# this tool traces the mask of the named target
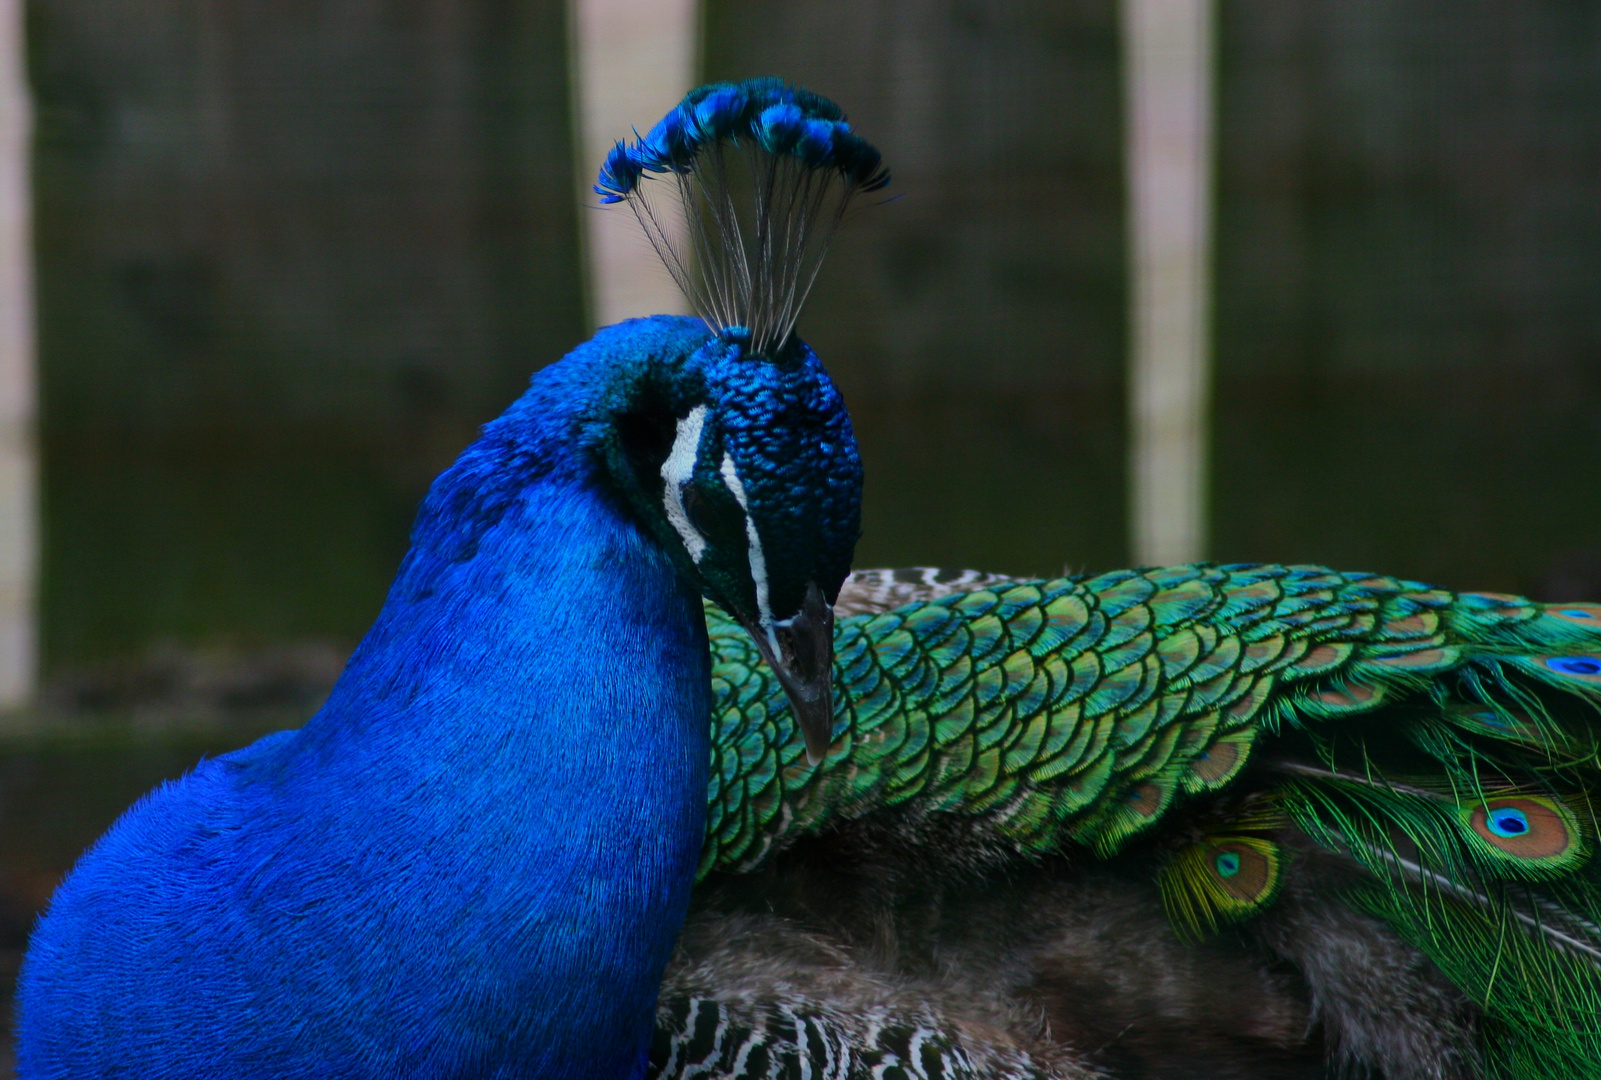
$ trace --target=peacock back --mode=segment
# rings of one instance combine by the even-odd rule
[[[1471,1003],[1484,1077],[1594,1076],[1601,1065],[1601,881],[1589,863],[1597,830],[1590,795],[1597,773],[1597,705],[1601,703],[1601,604],[1543,604],[1499,593],[1459,593],[1395,578],[1309,566],[1201,564],[1044,581],[921,570],[856,574],[837,604],[835,746],[819,767],[810,767],[781,691],[740,628],[709,606],[716,713],[703,878],[752,872],[794,844],[866,821],[892,825],[898,842],[949,845],[958,821],[958,842],[1025,865],[1065,854],[1083,864],[1134,851],[1156,881],[1174,936],[1191,943],[1270,910],[1298,865],[1339,863],[1330,885],[1344,904],[1423,953]]]

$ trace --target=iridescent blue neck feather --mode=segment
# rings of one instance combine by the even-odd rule
[[[841,398],[812,351],[790,333],[797,293],[793,273],[763,294],[754,326],[655,316],[609,328],[547,370],[433,486],[420,512],[411,547],[382,610],[323,709],[310,723],[209,763],[139,802],[110,830],[64,882],[35,932],[19,981],[19,1064],[23,1077],[254,1078],[637,1080],[644,1071],[658,983],[684,917],[703,839],[709,746],[710,670],[701,595],[714,599],[748,628],[788,694],[815,761],[831,740],[832,603],[848,570],[860,522],[861,465]],[[853,189],[879,182],[875,155],[823,100],[752,83],[719,96],[690,95],[706,131],[755,121],[807,193],[824,162]]]
[[[554,365],[432,488],[392,594],[326,706],[310,724],[212,762],[143,801],[110,832],[62,888],[37,934],[22,982],[21,1063],[24,1076],[393,1077],[633,1078],[642,1070],[657,985],[684,913],[702,838],[708,750],[709,670],[700,596],[608,482],[596,447],[603,422],[648,366],[683,362],[707,334],[692,320],[653,320]]]

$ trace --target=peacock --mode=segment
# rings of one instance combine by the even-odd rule
[[[637,318],[606,329],[533,377],[530,386],[430,487],[391,591],[324,706],[308,723],[213,760],[141,799],[79,860],[35,928],[19,977],[18,1066],[23,1078],[634,1080],[647,1069],[659,985],[684,921],[705,835],[712,678],[704,599],[735,618],[784,691],[814,758],[826,749],[831,725],[832,603],[849,569],[860,524],[861,464],[842,399],[817,357],[792,331],[798,310],[845,205],[889,181],[878,154],[826,99],[768,80],[696,92],[645,138],[609,158],[603,194],[617,199],[673,177],[709,208],[699,240],[725,262],[696,261],[714,316]],[[687,266],[681,237],[661,237],[669,266]]]
[[[764,658],[761,640],[708,602],[714,710],[705,840],[686,924],[661,989],[651,1067],[657,1077],[1301,1077],[1376,1074],[1395,1080],[1601,1076],[1601,881],[1589,862],[1598,827],[1589,794],[1598,764],[1595,707],[1601,703],[1601,607],[1442,590],[1382,576],[1309,567],[1195,565],[1044,582],[924,569],[854,574],[836,600],[835,710],[827,737],[791,721],[794,691]],[[762,144],[708,144],[697,133],[745,102],[756,84],[704,86],[648,137],[609,156],[596,191],[628,206],[708,325],[722,326],[754,259],[724,210],[731,173]],[[813,192],[767,185],[748,159],[739,175],[760,204],[813,205]],[[835,128],[785,134],[802,156],[825,157],[844,117],[829,112]],[[781,289],[779,341],[816,264]],[[646,182],[646,172],[670,177],[680,228]]]
[[[326,706],[308,725],[208,763],[135,805],[68,877],[36,931],[20,980],[20,1063],[24,1076],[860,1078],[983,1080],[1296,1077],[1376,1073],[1390,1080],[1593,1077],[1601,1072],[1601,882],[1592,863],[1601,605],[1551,605],[1309,566],[1198,565],[1048,581],[928,570],[847,574],[859,525],[861,466],[838,393],[793,326],[846,204],[889,182],[878,156],[828,100],[769,79],[699,88],[652,130],[608,155],[596,192],[629,208],[700,314],[612,326],[551,368],[430,489],[394,589]]]
[[[706,836],[691,913],[660,1002],[652,1075],[1027,1078],[1384,1076],[1388,1080],[1577,1080],[1601,1076],[1601,869],[1594,860],[1601,667],[1601,604],[1541,604],[1499,593],[1459,593],[1384,576],[1307,566],[1197,564],[1045,581],[927,569],[854,573],[837,598],[833,748],[813,769],[784,698],[747,634],[709,603],[715,711]]]

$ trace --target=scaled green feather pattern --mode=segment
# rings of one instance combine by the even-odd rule
[[[781,690],[739,626],[710,605],[706,608],[713,652],[714,740],[707,840],[700,872],[748,870],[791,839],[884,808],[967,815],[993,828],[996,838],[1023,852],[1042,852],[1077,843],[1107,855],[1161,818],[1173,803],[1229,785],[1253,749],[1253,734],[1297,726],[1318,737],[1387,703],[1421,700],[1437,719],[1415,735],[1448,764],[1455,744],[1477,748],[1489,730],[1512,752],[1534,743],[1551,769],[1594,760],[1594,740],[1552,720],[1538,702],[1541,685],[1593,702],[1601,699],[1601,605],[1542,605],[1497,593],[1456,593],[1405,580],[1310,566],[1197,564],[1046,581],[1000,579],[975,591],[841,619],[836,627],[836,715],[834,749],[820,766],[811,768]]]
[[[1077,847],[1104,858],[1166,818],[1173,824],[1147,852],[1172,925],[1192,940],[1270,908],[1285,877],[1319,850],[1341,870],[1331,899],[1378,920],[1418,949],[1477,1010],[1477,1075],[1486,1080],[1588,1080],[1601,1075],[1601,879],[1594,794],[1601,785],[1601,604],[1545,604],[1494,593],[1456,593],[1405,580],[1305,566],[1202,564],[1043,582],[962,573],[953,587],[935,571],[869,572],[866,593],[841,602],[836,634],[834,750],[812,769],[782,694],[741,629],[709,607],[716,703],[709,824],[701,872],[749,870],[794,839],[873,814],[910,840],[937,813],[965,821],[961,836],[1029,855]]]

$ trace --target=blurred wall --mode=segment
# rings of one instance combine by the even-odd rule
[[[1410,0],[1228,0],[1222,6],[1219,123],[1219,190],[1212,554],[1221,559],[1311,560],[1420,577],[1452,586],[1534,591],[1555,598],[1601,597],[1601,6],[1556,0],[1503,4]]]
[[[563,11],[555,0],[279,0],[33,0],[31,55],[39,115],[36,168],[46,513],[45,645],[52,668],[137,653],[158,641],[241,644],[320,636],[351,642],[377,609],[425,482],[527,379],[582,336]],[[1601,10],[1569,3],[1447,4],[1440,0],[1223,0],[1220,33],[1212,554],[1222,559],[1311,559],[1474,586],[1601,594],[1601,75]],[[1123,357],[1126,319],[1117,6],[1114,0],[706,0],[704,68],[712,79],[776,72],[838,98],[895,171],[894,202],[860,206],[840,237],[800,326],[845,388],[869,468],[863,563],[942,562],[1027,572],[1109,568],[1125,561]]]
[[[46,513],[45,646],[53,666],[136,650],[157,639],[253,642],[300,635],[355,639],[372,616],[403,549],[409,516],[429,477],[525,384],[528,374],[582,338],[561,0],[36,0],[31,9],[31,64],[37,103],[37,221]]]
[[[799,325],[846,393],[867,469],[864,533],[857,565],[930,563],[1035,573],[1115,565],[1125,558],[1123,433],[1124,233],[1116,4],[1110,0],[994,0],[988,3],[917,0],[708,0],[705,49],[710,79],[777,73],[841,101],[854,126],[882,150],[894,176],[889,204],[859,206],[838,240]]]

